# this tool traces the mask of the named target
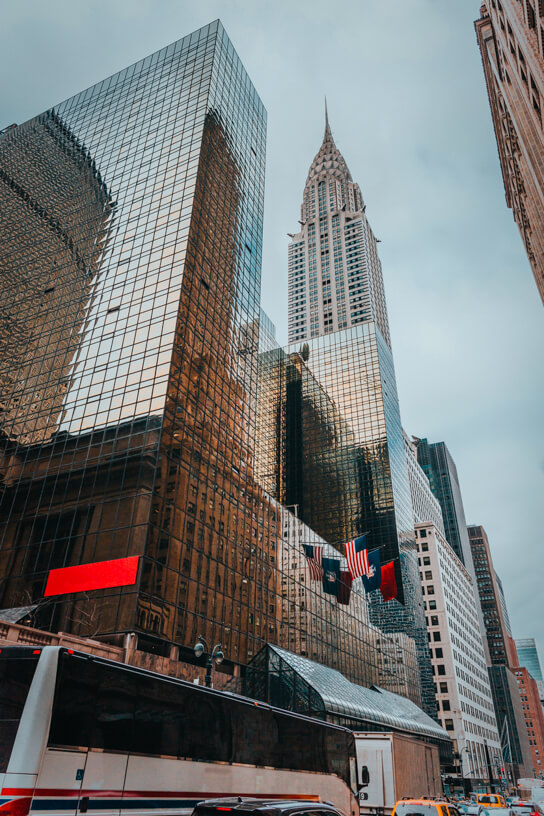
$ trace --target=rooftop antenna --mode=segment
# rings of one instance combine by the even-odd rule
[[[330,128],[328,117],[328,112],[326,96],[325,97],[325,139],[330,138],[332,139],[332,134]]]

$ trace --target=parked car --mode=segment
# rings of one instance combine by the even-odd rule
[[[487,793],[485,794],[478,794],[476,798],[476,804],[483,805],[486,809],[491,808],[507,808],[505,800],[503,796],[499,794],[491,794]]]
[[[513,812],[510,808],[506,807],[492,806],[488,806],[488,810],[487,807],[480,816],[514,816]]]
[[[206,800],[199,802],[193,811],[192,816],[225,816],[226,812],[247,816],[344,816],[342,812],[329,803],[309,800],[263,800],[247,797],[234,797],[228,798]]]
[[[433,799],[423,797],[419,799],[403,799],[398,801],[395,806],[392,816],[460,816],[460,812],[455,805],[442,798]]]
[[[515,816],[542,816],[542,808],[537,804],[533,802],[519,801],[513,801],[510,807]]]

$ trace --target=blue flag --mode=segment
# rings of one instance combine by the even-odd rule
[[[379,588],[381,583],[380,551],[377,549],[368,553],[368,557],[369,569],[367,575],[363,575],[362,578],[363,584],[366,592],[370,592]]]
[[[322,562],[323,570],[323,591],[326,593],[338,596],[340,589],[340,560],[323,556]]]

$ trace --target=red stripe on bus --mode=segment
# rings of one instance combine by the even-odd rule
[[[0,814],[5,814],[11,816],[27,816],[31,807],[32,799],[31,797],[24,797],[22,798],[14,799],[0,806]]]
[[[50,596],[129,585],[133,585],[136,581],[138,567],[139,555],[130,557],[69,567],[50,570],[44,596]]]

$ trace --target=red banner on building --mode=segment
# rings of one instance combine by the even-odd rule
[[[50,596],[122,586],[135,584],[137,575],[139,555],[125,558],[99,562],[76,566],[50,570],[44,597]]]

